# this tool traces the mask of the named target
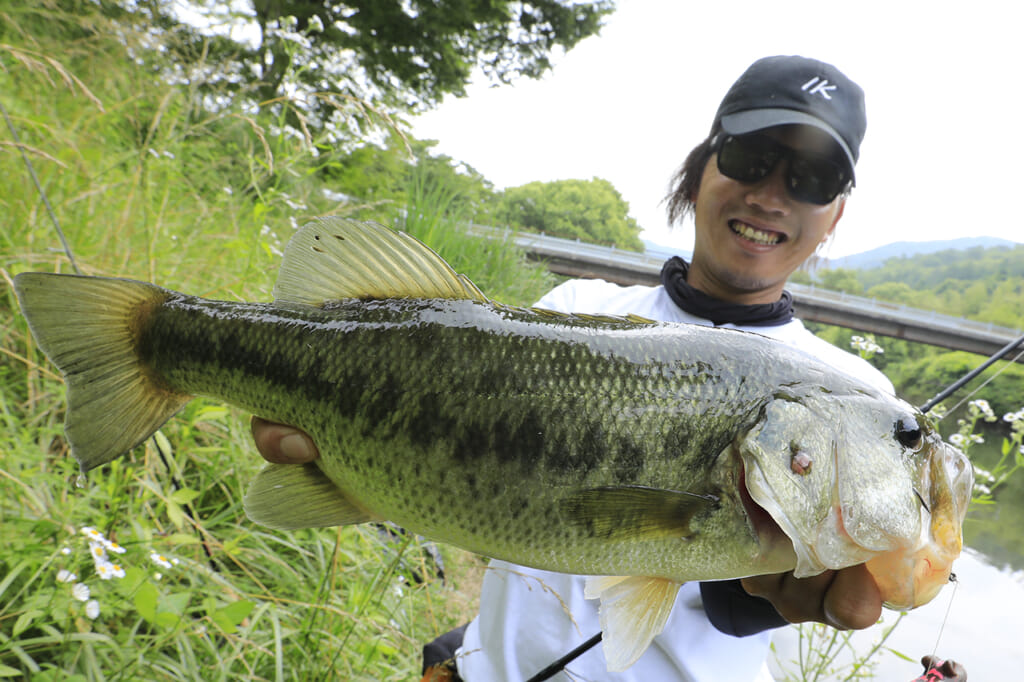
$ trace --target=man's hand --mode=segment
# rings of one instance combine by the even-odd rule
[[[315,459],[319,456],[318,450],[310,437],[300,430],[281,424],[270,422],[254,416],[251,421],[251,429],[256,446],[262,456],[270,462],[282,464],[299,464],[309,462]]]
[[[866,628],[877,622],[881,615],[882,599],[876,585],[864,565],[857,565],[836,571],[827,571],[809,578],[797,579],[790,573],[756,576],[742,579],[741,584],[748,593],[769,600],[783,618],[792,623],[811,621],[821,622],[841,630]]]

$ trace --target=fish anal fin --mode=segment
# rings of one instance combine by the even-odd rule
[[[455,272],[438,254],[414,237],[371,222],[362,222],[334,217],[326,217],[307,224],[298,230],[286,246],[274,292],[276,301],[320,306],[326,302],[347,299],[441,298],[487,301],[486,296],[467,278]]]
[[[280,530],[348,525],[380,520],[351,502],[337,486],[313,463],[303,464],[271,464],[261,470],[247,491],[243,503],[247,516],[256,523]]]
[[[694,533],[689,524],[695,516],[718,502],[714,496],[640,486],[610,486],[587,489],[569,496],[563,504],[570,520],[586,529],[596,537],[608,539],[629,539],[690,538]]]
[[[630,667],[647,649],[654,637],[662,632],[675,602],[681,583],[668,579],[639,576],[621,577],[589,577],[585,584],[585,598],[590,599],[600,599],[599,618],[602,630],[602,644],[609,672],[621,672]]]

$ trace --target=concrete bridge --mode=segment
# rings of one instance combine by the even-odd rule
[[[792,283],[786,286],[793,296],[796,313],[801,319],[845,327],[865,332],[989,356],[1021,336],[1022,331],[945,315],[904,305]],[[473,225],[471,231],[488,237],[511,239],[533,259],[544,261],[552,272],[572,277],[599,278],[625,285],[639,284],[652,285],[660,283],[659,274],[664,261],[660,257],[527,232],[515,233],[506,230]]]

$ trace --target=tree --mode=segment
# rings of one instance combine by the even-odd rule
[[[555,50],[569,50],[581,40],[600,31],[602,19],[614,10],[613,0],[529,0],[251,0],[252,17],[225,11],[225,0],[188,0],[188,6],[206,17],[206,24],[256,25],[259,36],[256,46],[238,39],[232,52],[221,42],[203,56],[219,63],[223,72],[254,86],[259,100],[266,102],[282,96],[305,100],[314,123],[330,120],[329,111],[351,97],[388,113],[418,111],[438,104],[446,94],[463,95],[474,68],[480,67],[491,80],[505,84],[520,76],[538,78],[552,67],[550,56]],[[183,2],[171,0],[118,0],[125,8],[143,5],[157,23],[165,22]],[[210,34],[212,27],[198,30]]]
[[[499,221],[530,231],[638,251],[643,251],[643,244],[639,238],[640,228],[635,219],[628,215],[629,205],[609,181],[596,177],[588,181],[575,179],[550,182],[535,182],[505,190],[495,213]]]
[[[820,286],[826,289],[860,295],[863,291],[863,286],[859,280],[857,271],[843,268],[826,269],[822,274],[820,280]]]

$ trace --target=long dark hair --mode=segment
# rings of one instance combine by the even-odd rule
[[[704,169],[712,155],[713,151],[712,142],[721,127],[716,125],[705,139],[690,151],[683,163],[674,174],[669,184],[670,189],[664,200],[667,205],[668,221],[671,226],[682,221],[688,214],[692,214],[695,208],[695,202],[702,178]]]

